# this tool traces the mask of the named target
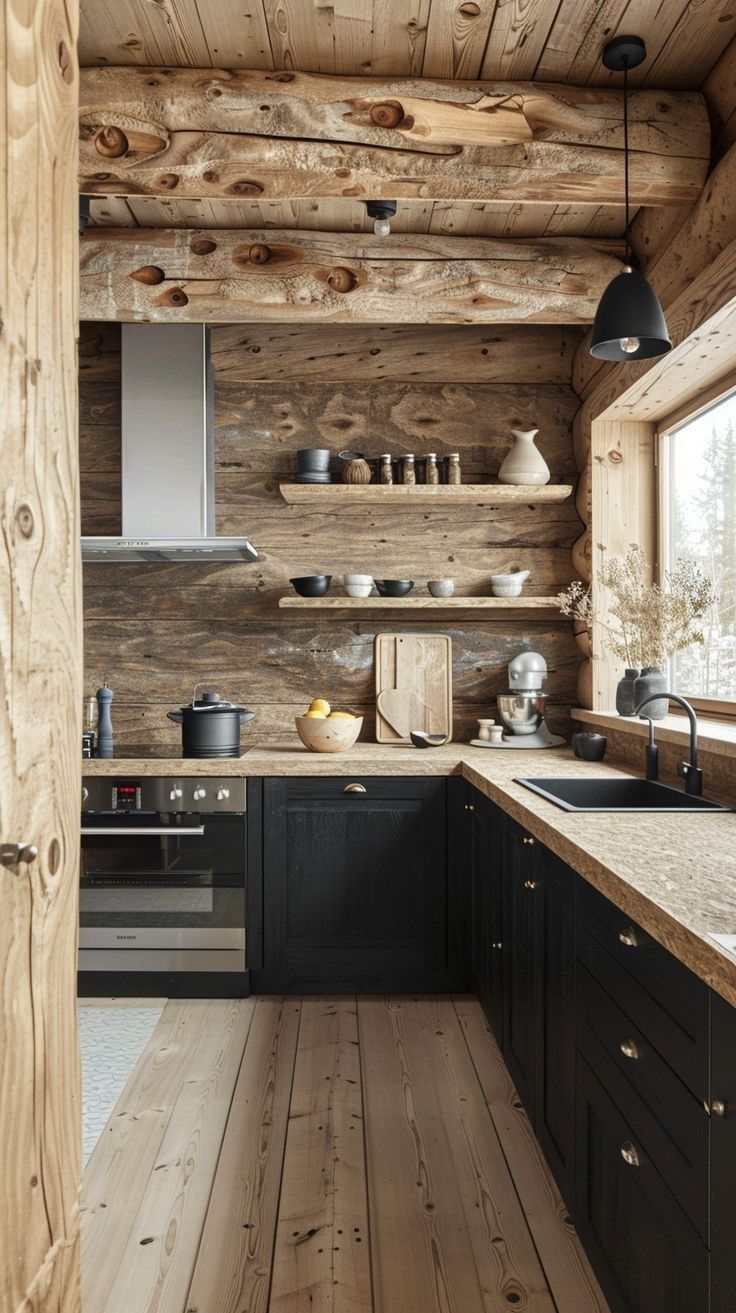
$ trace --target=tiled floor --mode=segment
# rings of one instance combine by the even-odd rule
[[[86,1164],[110,1116],[146,1045],[163,1010],[165,1000],[122,1000],[119,1005],[113,1000],[79,1006],[78,1014],[82,1067],[83,1116],[83,1159]]]

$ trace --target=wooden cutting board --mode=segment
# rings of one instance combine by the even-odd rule
[[[376,723],[376,742],[385,744],[410,742],[409,730],[419,730],[452,736],[452,641],[448,635],[430,634],[381,634],[375,638]]]

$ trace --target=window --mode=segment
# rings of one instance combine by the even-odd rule
[[[690,559],[712,580],[719,599],[704,623],[705,644],[696,644],[672,658],[669,672],[673,689],[693,699],[732,703],[736,714],[736,388],[703,411],[660,433],[659,455],[660,463],[659,500],[660,572],[673,569],[679,560]]]

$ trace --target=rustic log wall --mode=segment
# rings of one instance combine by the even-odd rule
[[[219,326],[211,332],[215,378],[218,531],[251,536],[263,558],[256,565],[94,565],[85,567],[86,691],[94,690],[106,674],[114,691],[113,714],[119,750],[177,750],[179,732],[164,712],[190,698],[195,681],[204,681],[259,713],[244,741],[293,739],[293,715],[318,693],[367,715],[366,734],[373,734],[372,640],[377,632],[429,629],[453,634],[456,736],[469,739],[476,717],[487,714],[506,681],[505,663],[523,646],[539,648],[555,670],[548,685],[554,704],[553,723],[564,727],[575,690],[580,657],[567,623],[415,620],[289,614],[277,608],[291,575],[364,570],[382,577],[413,577],[423,593],[428,578],[454,576],[458,595],[490,593],[489,575],[518,566],[531,569],[530,592],[553,593],[573,576],[571,547],[581,527],[573,504],[508,510],[306,513],[282,500],[277,484],[293,475],[296,448],[314,445],[382,452],[460,451],[465,479],[480,482],[495,478],[513,427],[540,427],[540,443],[556,483],[575,480],[571,425],[576,402],[569,380],[578,331],[555,328],[276,326]],[[81,448],[83,532],[114,533],[120,528],[120,373],[118,324],[83,324],[80,349]]]

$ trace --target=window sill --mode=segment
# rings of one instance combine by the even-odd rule
[[[698,716],[698,742],[702,750],[726,757],[736,757],[736,724],[704,719]],[[646,740],[648,736],[648,723],[636,717],[621,717],[615,712],[598,712],[582,708],[572,708],[571,715],[573,719],[604,729],[616,730]],[[687,717],[669,714],[661,720],[654,722],[657,740],[664,743],[671,743],[685,746],[689,745],[689,730]]]

